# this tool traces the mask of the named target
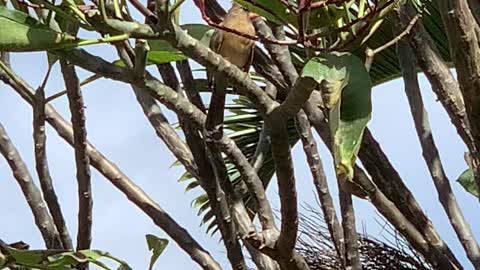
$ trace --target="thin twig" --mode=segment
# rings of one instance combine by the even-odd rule
[[[423,13],[417,13],[412,19],[404,30],[396,35],[395,38],[392,39],[386,43],[374,49],[368,48],[368,46],[365,52],[366,57],[365,60],[365,66],[367,70],[370,70],[375,55],[388,48],[394,45],[410,33],[411,29],[414,27],[416,22],[421,18],[422,14]]]

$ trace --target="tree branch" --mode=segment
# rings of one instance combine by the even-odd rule
[[[298,231],[298,210],[293,161],[291,155],[286,124],[288,119],[295,115],[309,98],[312,91],[318,85],[313,79],[307,78],[302,78],[297,80],[295,85],[288,95],[284,103],[273,110],[266,120],[271,137],[272,153],[275,165],[281,205],[281,227],[280,234],[278,238],[277,246],[282,254],[289,254],[293,249],[295,245]]]
[[[338,220],[332,198],[329,189],[326,177],[323,168],[322,162],[319,155],[316,142],[311,131],[310,123],[309,123],[307,115],[302,111],[297,114],[295,120],[296,128],[302,142],[304,151],[309,165],[313,180],[315,186],[322,210],[324,219],[338,255],[341,261],[344,261],[344,245],[343,230]]]
[[[345,190],[343,186],[347,179],[337,179],[339,188],[339,197],[340,207],[342,215],[342,225],[344,234],[345,244],[345,265],[346,269],[358,270],[362,269],[358,247],[358,236],[356,231],[355,216],[353,204],[352,199],[352,195]]]
[[[426,31],[421,20],[411,29],[411,34],[407,37],[413,49],[418,64],[425,74],[432,86],[432,90],[434,91],[450,118],[458,133],[469,148],[472,145],[473,139],[465,112],[465,107],[459,86],[449,69],[439,54],[430,36]],[[411,4],[406,4],[401,6],[398,12],[393,12],[392,16],[396,17],[400,27],[405,28],[410,23],[411,18],[415,16],[415,11]]]
[[[35,156],[36,170],[44,198],[59,234],[64,249],[73,249],[72,243],[58,199],[54,189],[51,176],[49,171],[48,162],[46,154],[45,113],[45,97],[44,84],[36,90],[33,109],[33,133]]]
[[[214,211],[217,223],[221,232],[222,238],[226,248],[228,257],[233,269],[246,269],[246,266],[241,248],[238,239],[234,221],[232,220],[231,211],[224,192],[221,186],[221,181],[229,181],[228,175],[225,168],[221,155],[215,146],[207,143],[201,138],[189,119],[179,117],[181,128],[182,128],[191,148],[194,149],[198,158],[204,158],[203,164],[210,172],[202,171],[204,176],[209,178],[199,178],[201,185],[207,193],[213,211]],[[179,95],[183,95],[179,82],[170,63],[157,66],[160,73],[165,84],[175,90]],[[209,151],[204,150],[206,145]],[[197,145],[203,146],[200,149]],[[211,162],[208,165],[209,158]]]
[[[405,88],[416,130],[423,152],[423,157],[426,162],[437,191],[439,199],[453,227],[469,258],[476,268],[480,268],[480,250],[471,230],[470,226],[465,219],[461,210],[457,202],[441,162],[437,148],[435,144],[430,126],[427,113],[424,107],[417,76],[415,62],[410,60],[414,57],[411,47],[402,40],[398,46],[398,50],[399,60],[402,70]]]
[[[61,248],[62,244],[57,230],[44,202],[40,191],[35,185],[26,165],[22,159],[19,153],[11,141],[6,131],[0,122],[0,151],[8,163],[17,182],[21,188],[25,198],[33,214],[35,221],[35,223],[41,233],[47,248]],[[0,72],[0,76],[4,77],[4,74]]]
[[[182,227],[155,202],[139,187],[130,179],[112,162],[105,157],[92,145],[88,143],[87,150],[92,164],[104,177],[125,194],[130,201],[131,201],[151,218],[155,224],[161,228],[198,264],[205,270],[221,270],[220,265],[212,258],[210,254],[199,245],[183,227]],[[69,144],[73,146],[73,132],[72,128],[55,110],[51,105],[46,105],[45,109],[47,120],[62,138],[66,140]],[[13,88],[26,101],[32,105],[33,90],[17,76],[15,80],[0,74],[0,79]]]
[[[439,3],[440,12],[445,26],[449,44],[451,57],[455,65],[457,75],[464,101],[473,139],[473,146],[467,144],[471,153],[473,164],[473,170],[478,191],[480,188],[480,53],[479,38],[475,30],[479,27],[471,11],[467,0],[451,0],[447,1],[441,0]],[[477,259],[471,258],[478,269],[480,267],[480,254],[477,254]]]
[[[73,128],[73,135],[75,155],[77,170],[78,193],[79,199],[78,225],[77,244],[77,250],[89,249],[91,244],[92,224],[92,208],[93,204],[91,186],[90,160],[87,151],[87,140],[83,99],[80,88],[79,80],[74,68],[73,64],[69,63],[61,59],[60,63],[67,91],[71,115],[71,120]]]

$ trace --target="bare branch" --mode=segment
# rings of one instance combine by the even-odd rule
[[[81,93],[78,76],[76,74],[73,64],[69,63],[62,59],[60,62],[63,75],[68,96],[73,128],[75,156],[77,171],[78,192],[79,200],[78,225],[77,244],[77,250],[89,249],[91,244],[92,222],[92,208],[93,204],[91,187],[90,170],[90,161],[87,152],[87,145],[85,119],[83,98]]]
[[[478,191],[480,188],[480,90],[480,54],[479,37],[477,35],[479,25],[475,19],[469,6],[468,0],[440,0],[439,3],[440,12],[445,26],[450,48],[450,54],[455,65],[458,79],[465,104],[468,119],[473,137],[473,147],[468,144],[473,163],[473,170]],[[480,254],[476,254],[476,258],[470,258],[476,267],[480,269]]]
[[[450,118],[460,136],[469,148],[472,145],[473,139],[465,112],[465,107],[458,83],[451,73],[448,67],[439,54],[430,36],[426,31],[421,21],[419,20],[411,30],[411,34],[407,37],[413,49],[418,64],[425,74],[432,86],[432,90],[434,91]],[[405,28],[410,22],[412,17],[415,16],[415,11],[411,4],[404,4],[400,9],[399,13],[392,13],[398,17],[399,26]]]
[[[480,268],[480,250],[471,230],[470,226],[465,219],[461,210],[457,202],[441,162],[437,148],[435,144],[430,126],[427,113],[424,107],[417,76],[415,62],[410,60],[414,57],[412,51],[408,44],[401,40],[398,46],[399,61],[401,66],[405,85],[405,92],[406,92],[418,137],[423,151],[423,157],[426,162],[437,191],[439,199],[445,211],[449,218],[451,224],[454,229],[468,256],[476,268]]]
[[[352,195],[344,190],[344,186],[346,179],[337,179],[339,187],[339,199],[342,216],[342,225],[344,234],[345,244],[345,263],[346,269],[361,270],[362,268],[360,261],[358,246],[358,235],[356,229],[355,220],[355,216],[352,199]]]
[[[374,49],[368,48],[368,46],[365,52],[366,57],[365,60],[365,66],[368,71],[369,71],[373,62],[375,55],[392,46],[396,44],[401,40],[407,35],[408,35],[415,24],[420,18],[422,14],[418,12],[412,19],[404,30],[396,35],[395,37],[384,44]]]
[[[266,255],[261,252],[257,249],[249,244],[248,241],[244,241],[245,246],[246,248],[249,252],[252,257],[252,259],[259,270],[280,270],[279,266],[276,262]]]
[[[155,202],[139,187],[121,171],[118,167],[99,152],[92,144],[88,143],[87,149],[92,165],[109,181],[126,195],[128,199],[132,202],[150,217],[156,225],[163,229],[189,256],[205,270],[221,270],[220,265],[212,258],[210,254],[199,245],[183,227],[182,227]],[[47,120],[63,139],[73,146],[73,132],[72,128],[56,111],[51,105],[46,105],[45,111]],[[32,105],[33,90],[16,75],[14,80],[0,73],[0,79],[10,86],[26,101]],[[9,73],[15,75],[12,71]]]
[[[277,246],[282,254],[289,254],[294,248],[296,241],[298,229],[298,220],[297,199],[293,164],[290,149],[286,124],[287,120],[297,113],[310,96],[310,94],[317,85],[316,82],[308,78],[302,78],[297,80],[295,86],[289,93],[285,102],[273,110],[268,116],[266,120],[271,137],[272,153],[275,165],[281,205],[281,228]]]
[[[40,190],[36,187],[30,174],[26,166],[19,153],[11,141],[6,131],[0,122],[0,151],[8,163],[17,182],[21,188],[27,202],[33,214],[35,221],[35,223],[41,233],[47,248],[61,248],[62,244],[60,238],[53,221],[42,198]],[[4,74],[0,72],[0,76],[3,78]]]
[[[240,244],[238,240],[234,221],[232,219],[230,207],[227,199],[229,195],[225,196],[226,189],[222,190],[222,186],[229,185],[224,182],[229,180],[221,154],[213,143],[205,142],[199,135],[197,130],[189,119],[180,116],[180,124],[184,132],[190,147],[195,150],[198,161],[203,165],[202,167],[210,172],[202,170],[202,175],[207,178],[197,178],[206,192],[215,214],[216,220],[222,235],[222,238],[226,248],[228,257],[233,269],[246,269],[246,266]],[[157,66],[160,73],[165,84],[175,90],[181,95],[183,91],[172,67],[169,63]],[[202,161],[198,160],[201,158],[206,159]]]
[[[359,155],[363,164],[376,184],[374,186],[362,171],[356,172],[361,169],[356,165],[355,171],[356,175],[354,182],[360,184],[363,190],[367,192],[372,204],[394,225],[397,230],[403,234],[413,246],[418,247],[422,254],[434,265],[442,262],[454,269],[460,265],[447,245],[441,239],[411,193],[404,184],[403,181],[390,163],[381,149],[367,128],[364,134],[364,138]],[[304,107],[306,113],[311,123],[327,146],[331,147],[331,139],[328,131],[329,129],[322,112],[317,108],[315,100],[321,98],[314,92],[310,100]],[[405,226],[405,217],[412,223],[413,228],[400,228],[396,226]],[[420,248],[427,239],[429,244],[432,245],[433,251],[428,247]],[[417,233],[421,233],[421,238],[418,237]],[[391,203],[395,208],[391,208]],[[402,211],[397,214],[397,210]],[[364,182],[357,182],[361,180]]]
[[[326,177],[323,168],[322,162],[319,155],[316,142],[311,131],[310,123],[308,122],[308,118],[304,112],[300,110],[295,119],[296,128],[302,142],[304,150],[310,169],[319,200],[320,200],[320,204],[327,227],[335,247],[337,254],[342,261],[344,261],[344,246],[343,231],[338,220],[332,198],[329,189]]]
[[[34,119],[33,124],[33,134],[35,155],[36,169],[44,198],[59,234],[62,242],[62,247],[65,249],[73,249],[72,242],[63,216],[62,211],[55,192],[49,170],[46,152],[45,115],[45,89],[44,91],[45,83],[35,91],[35,100],[33,108]],[[50,71],[49,67],[46,77],[47,78]]]
[[[176,66],[179,72],[185,91],[188,98],[193,104],[203,112],[206,113],[205,105],[204,105],[200,95],[194,86],[194,80],[190,66],[188,62],[188,60],[186,60],[182,61],[176,62]]]

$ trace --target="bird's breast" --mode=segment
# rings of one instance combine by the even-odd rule
[[[232,33],[224,33],[224,39],[219,53],[225,58],[238,67],[243,68],[247,63],[250,59],[250,55],[251,51],[254,41],[237,35]]]

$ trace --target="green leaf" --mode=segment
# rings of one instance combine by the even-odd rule
[[[334,27],[339,19],[342,18],[345,13],[342,6],[338,6],[335,4],[331,4],[318,8],[314,9],[310,12],[308,28],[311,29],[316,29],[324,27]]]
[[[167,42],[163,40],[149,40],[150,51],[147,54],[148,64],[162,64],[172,62],[180,61],[188,59],[183,53],[178,50],[174,48]],[[208,46],[213,29],[206,25],[198,24],[187,24],[180,26],[190,35],[201,42],[204,45]]]
[[[104,269],[111,269],[98,260],[104,256],[120,264],[121,268],[127,270],[131,270],[131,268],[123,261],[113,256],[106,252],[95,250],[66,251],[64,250],[20,250],[6,246],[2,246],[3,251],[5,251],[6,261],[6,266],[14,266],[24,268],[62,270],[73,270],[77,269],[78,264],[90,262]]]
[[[81,40],[67,34],[57,32],[42,24],[35,19],[20,11],[12,10],[2,6],[0,6],[0,51],[34,51],[52,49],[63,47],[67,45],[74,44]]]
[[[298,22],[297,15],[293,12],[287,7],[279,0],[256,0],[252,1],[242,0],[234,0],[238,3],[246,8],[250,11],[255,13],[265,18],[269,21],[276,23],[274,24],[283,25],[290,24],[298,28]]]
[[[473,172],[471,169],[467,169],[458,177],[457,182],[459,182],[465,190],[474,196],[478,198],[480,194],[476,185]]]
[[[208,196],[205,194],[203,194],[201,195],[193,200],[192,199],[191,207],[194,208],[198,208],[204,205],[208,200]]]
[[[148,248],[152,253],[152,257],[151,257],[149,266],[149,270],[153,270],[153,266],[168,244],[169,241],[167,239],[159,238],[153,235],[147,233],[146,237]]]
[[[336,171],[337,175],[344,176],[351,180],[353,176],[353,165],[357,156],[361,143],[364,130],[371,117],[371,93],[372,83],[370,77],[361,60],[357,57],[349,53],[325,53],[311,59],[305,66],[302,72],[302,76],[307,76],[313,78],[323,86],[322,89],[325,106],[329,109],[329,121],[331,132],[333,136],[333,148]]]
[[[187,170],[186,172],[181,175],[181,176],[177,181],[180,183],[187,181],[193,178],[193,177]]]

